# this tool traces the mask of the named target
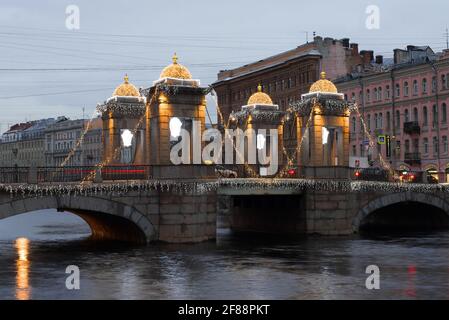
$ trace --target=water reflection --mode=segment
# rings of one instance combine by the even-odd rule
[[[30,262],[28,259],[29,249],[29,240],[26,238],[18,238],[15,242],[15,248],[17,252],[16,269],[16,299],[21,300],[28,300],[30,297],[29,276]]]

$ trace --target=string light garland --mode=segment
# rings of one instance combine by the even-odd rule
[[[303,193],[319,191],[349,193],[371,193],[375,192],[390,193],[398,193],[411,192],[433,194],[437,192],[449,194],[449,186],[444,185],[426,184],[398,183],[366,181],[333,180],[313,179],[243,178],[229,179],[223,178],[211,181],[187,181],[156,179],[132,181],[117,183],[107,183],[82,185],[78,184],[41,184],[37,185],[25,184],[0,184],[0,191],[9,193],[12,198],[20,196],[25,197],[61,196],[68,195],[78,196],[113,195],[123,195],[133,191],[138,191],[142,192],[151,191],[174,193],[182,193],[205,194],[219,191],[220,188],[230,188],[234,190],[242,189],[252,191],[265,191],[276,190]]]

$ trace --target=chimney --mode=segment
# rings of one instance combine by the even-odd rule
[[[341,41],[344,48],[350,48],[350,44],[348,43],[350,43],[350,39],[348,38],[343,38]]]
[[[383,56],[381,55],[377,55],[376,58],[375,63],[378,64],[383,64]]]
[[[359,50],[358,45],[357,43],[352,43],[351,45],[350,43],[350,47],[352,50],[352,54],[353,56],[357,56],[359,54]]]
[[[374,56],[374,52],[372,51],[364,50],[359,52],[362,58],[362,63],[365,65],[370,64],[373,60]]]

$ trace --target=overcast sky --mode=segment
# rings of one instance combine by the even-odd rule
[[[177,52],[181,63],[187,66],[195,78],[207,85],[214,81],[219,70],[238,66],[297,46],[305,42],[307,30],[311,40],[313,30],[319,35],[340,38],[347,37],[360,44],[360,49],[374,49],[376,54],[392,56],[392,49],[410,44],[431,45],[436,52],[446,48],[445,30],[448,24],[449,1],[436,0],[376,1],[347,0],[343,1],[259,0],[228,0],[224,1],[198,0],[185,1],[177,0],[160,1],[144,0],[69,0],[0,0],[0,132],[5,131],[8,124],[47,117],[66,115],[72,118],[82,118],[84,106],[86,117],[91,115],[97,103],[106,100],[128,72],[131,81],[138,87],[149,87],[159,75],[162,68],[171,62],[172,52]],[[66,29],[66,9],[67,5],[77,5],[80,10],[80,30]],[[380,29],[366,29],[366,7],[376,4],[380,10]],[[214,107],[210,102],[211,113]]]

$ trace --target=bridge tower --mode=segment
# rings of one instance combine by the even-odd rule
[[[103,122],[103,132],[104,160],[108,165],[121,164],[144,164],[144,132],[145,98],[141,96],[138,89],[132,84],[129,81],[128,75],[125,75],[124,82],[116,88],[111,97],[102,104],[97,106],[97,109],[101,114]]]
[[[246,105],[241,107],[240,111],[232,113],[230,117],[230,127],[234,129],[240,129],[245,133],[247,144],[243,154],[236,154],[236,157],[241,157],[245,163],[244,168],[246,175],[253,176],[275,176],[278,172],[278,165],[274,173],[269,170],[268,162],[272,163],[274,161],[273,156],[277,156],[276,163],[281,165],[283,156],[282,150],[283,148],[283,119],[286,113],[279,110],[279,106],[274,104],[270,96],[263,92],[263,86],[259,85],[256,92],[251,95]],[[248,154],[249,148],[253,149],[255,157],[251,160]],[[267,157],[264,161],[262,153],[265,153]],[[271,135],[277,131],[276,137]],[[276,148],[275,152],[271,147]]]
[[[165,166],[170,166],[170,172],[177,177],[184,176],[179,166],[175,166],[170,156],[171,150],[183,140],[186,144],[184,149],[178,153],[182,156],[182,165],[193,164],[202,165],[201,154],[203,144],[201,138],[205,128],[206,104],[206,88],[200,87],[200,81],[192,79],[191,74],[187,68],[179,63],[175,53],[172,63],[163,70],[158,80],[153,82],[153,86],[144,92],[147,98],[146,115],[146,155],[147,163],[154,165],[156,170]],[[186,131],[189,136],[182,136]]]
[[[326,72],[321,72],[321,79],[314,83],[311,87],[309,93],[303,95],[299,102],[291,106],[291,110],[297,115],[297,121],[300,130],[297,130],[297,136],[298,146],[301,151],[297,155],[299,165],[307,167],[349,167],[349,118],[352,106],[353,105],[344,100],[344,95],[338,92],[336,86],[330,81],[326,79]]]

